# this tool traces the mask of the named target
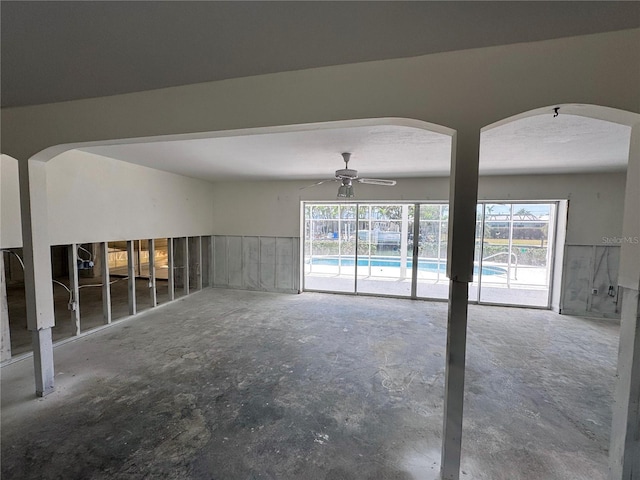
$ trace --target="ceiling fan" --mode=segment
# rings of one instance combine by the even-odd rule
[[[388,186],[394,186],[397,182],[394,180],[368,178],[359,178],[357,170],[348,168],[348,165],[351,155],[348,151],[341,154],[345,163],[345,168],[341,169],[335,171],[335,178],[321,181],[303,188],[308,188],[332,181],[336,181],[341,182],[337,196],[339,198],[350,198],[354,196],[353,183],[354,182],[365,184]]]

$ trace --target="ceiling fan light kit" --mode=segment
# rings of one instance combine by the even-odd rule
[[[337,195],[338,198],[352,198],[354,195],[353,187],[350,179],[348,179],[344,178],[342,181],[342,185],[339,187]]]

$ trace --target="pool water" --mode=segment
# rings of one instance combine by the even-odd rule
[[[402,265],[400,259],[396,257],[374,257],[366,258],[358,258],[357,263],[358,267],[383,267],[398,268]],[[334,256],[318,257],[305,259],[305,264],[332,266],[336,266],[340,263],[343,266],[354,266],[354,256],[344,256],[340,257]],[[431,260],[419,260],[418,265],[418,270],[437,273],[446,273],[446,262],[438,262]],[[495,266],[482,266],[482,275],[506,275],[508,271],[504,268]],[[412,269],[413,265],[412,260],[407,260],[406,265],[407,269]],[[474,265],[474,275],[478,275],[478,265]]]

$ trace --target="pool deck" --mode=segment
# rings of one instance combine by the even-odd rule
[[[506,275],[483,275],[480,303],[486,303],[547,307],[549,292],[546,282],[546,269],[538,267],[518,266],[517,278],[512,277],[507,281]],[[357,276],[357,292],[363,294],[398,296],[411,297],[411,269],[401,272],[399,267],[358,267],[358,273],[365,273]],[[342,267],[321,265],[314,265],[310,273],[308,265],[305,265],[304,290],[355,293],[355,268],[351,266]],[[449,282],[445,274],[418,270],[417,297],[427,299],[447,299]],[[478,283],[472,283],[469,289],[469,299],[473,302],[478,301]]]

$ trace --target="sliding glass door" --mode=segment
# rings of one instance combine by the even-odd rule
[[[305,214],[304,271],[305,289],[313,290],[355,293],[355,256],[356,234],[356,204],[307,204],[304,209]]]
[[[530,306],[548,306],[550,285],[553,246],[555,219],[556,204],[546,203],[485,203],[483,211],[484,217],[482,251],[480,261],[482,270],[479,300],[482,303],[508,304]]]
[[[338,203],[315,204],[307,203],[304,208],[304,289],[311,290],[401,296],[416,298],[444,299],[448,297],[449,280],[446,276],[449,209],[447,204],[422,203],[418,204]],[[473,281],[469,287],[469,300],[485,303],[548,307],[552,264],[556,203],[480,203],[477,208],[475,257]]]
[[[368,204],[358,206],[358,250],[357,273],[357,289],[358,293],[375,294],[386,294],[400,296],[410,296],[412,281],[412,245],[410,238],[413,232],[413,226],[415,205],[405,204],[388,204],[382,205]]]
[[[417,280],[416,297],[443,299],[448,298],[448,288],[449,282],[446,276],[448,231],[448,219],[449,207],[445,204],[418,204],[418,210],[419,221],[417,263]]]

